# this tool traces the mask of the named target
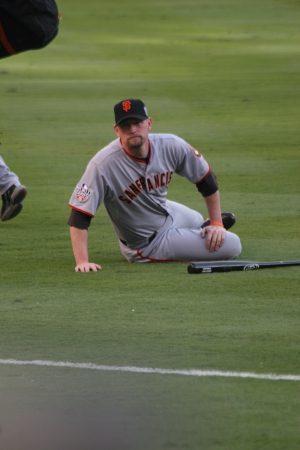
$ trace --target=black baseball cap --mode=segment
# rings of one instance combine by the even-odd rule
[[[124,120],[130,118],[134,118],[142,120],[147,120],[148,116],[147,110],[145,104],[141,100],[137,99],[129,99],[121,101],[114,106],[115,120],[115,124],[118,125]]]

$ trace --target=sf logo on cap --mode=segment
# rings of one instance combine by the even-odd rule
[[[127,112],[131,109],[131,103],[128,99],[128,101],[125,101],[122,103],[123,109],[126,113]]]

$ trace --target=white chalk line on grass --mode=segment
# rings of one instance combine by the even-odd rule
[[[248,378],[270,380],[300,381],[300,375],[295,375],[261,374],[246,372],[216,371],[218,370],[198,370],[194,369],[188,370],[179,370],[156,368],[149,368],[125,366],[116,366],[98,365],[90,363],[82,363],[60,362],[41,360],[32,360],[32,361],[8,359],[0,359],[0,364],[5,365],[33,365],[37,366],[64,367],[79,369],[86,369],[104,371],[129,372],[136,373],[158,374],[167,375],[178,375],[204,377],[223,377],[244,378]]]

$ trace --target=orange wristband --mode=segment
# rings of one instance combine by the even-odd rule
[[[224,227],[223,223],[217,222],[211,222],[210,225],[213,226],[219,226],[223,228],[224,228]]]

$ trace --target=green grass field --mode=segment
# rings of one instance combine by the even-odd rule
[[[123,257],[104,207],[98,211],[89,231],[89,259],[102,265],[102,273],[76,274],[68,227],[70,195],[92,156],[115,137],[113,126],[113,105],[126,97],[142,98],[154,122],[152,132],[176,133],[204,154],[218,178],[222,208],[236,213],[237,222],[233,230],[241,237],[243,249],[240,260],[300,260],[299,225],[300,220],[299,143],[300,3],[296,0],[167,0],[147,2],[111,0],[61,0],[58,4],[62,18],[59,35],[47,48],[0,60],[0,154],[29,190],[21,215],[12,221],[0,223],[0,446],[4,450],[72,450],[87,449],[154,450],[158,449],[299,450],[300,398],[299,381],[203,376],[79,369],[68,367],[5,364],[5,360],[86,363],[108,366],[187,370],[195,369],[299,376],[299,267],[227,274],[187,275],[187,264],[129,264]],[[167,197],[205,213],[205,203],[195,188],[187,180],[174,176]]]

